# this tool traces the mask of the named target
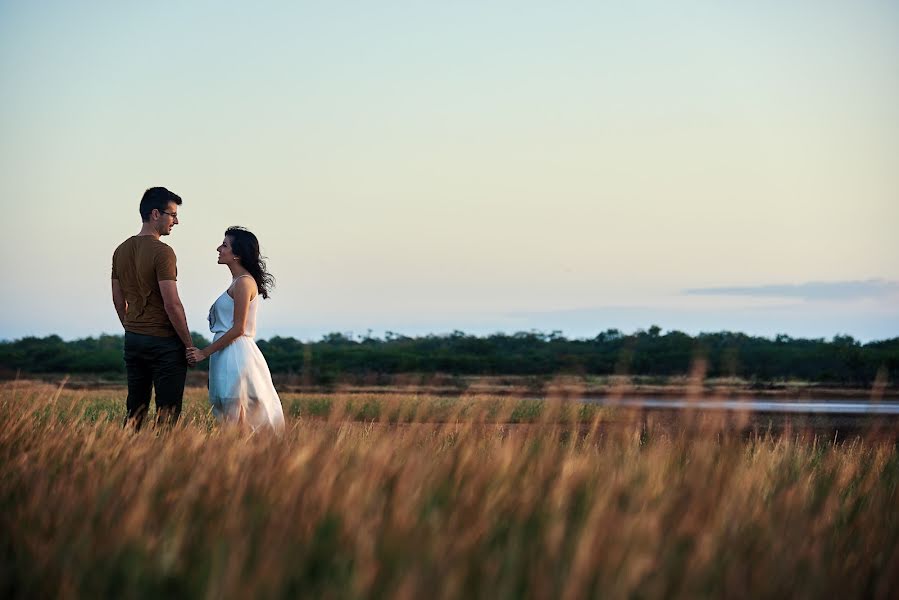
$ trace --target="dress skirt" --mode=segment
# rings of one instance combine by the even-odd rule
[[[263,356],[252,337],[240,336],[226,347],[210,356],[209,385],[209,397],[213,413],[220,422],[244,422],[254,430],[262,428],[269,428],[279,432],[284,429],[284,418],[280,399],[274,387],[269,369]],[[218,340],[225,333],[217,333],[213,339]]]

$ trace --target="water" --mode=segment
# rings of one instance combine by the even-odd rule
[[[775,413],[890,415],[899,415],[899,401],[889,401],[875,402],[863,400],[807,400],[799,401],[754,399],[734,400],[717,400],[703,399],[693,400],[645,397],[647,398],[636,398],[611,399],[605,398],[587,399],[583,401],[606,406],[663,409],[691,409]]]

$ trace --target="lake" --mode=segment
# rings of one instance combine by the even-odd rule
[[[699,399],[691,400],[670,398],[636,397],[618,399],[602,398],[589,398],[582,401],[606,406],[613,406],[635,408],[666,409],[684,409],[717,410],[739,412],[781,413],[865,415],[899,415],[899,401],[833,400],[795,400],[745,399],[733,400]]]

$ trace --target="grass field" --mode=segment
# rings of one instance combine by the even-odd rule
[[[899,589],[899,453],[895,437],[871,434],[834,442],[801,429],[749,436],[712,419],[680,426],[556,398],[540,402],[481,396],[451,398],[407,395],[284,395],[289,427],[283,436],[252,435],[214,425],[202,389],[189,389],[179,427],[133,433],[120,428],[124,402],[122,390],[72,390],[24,381],[0,385],[0,594],[4,597],[238,598],[295,597],[499,598],[816,597],[894,597]]]

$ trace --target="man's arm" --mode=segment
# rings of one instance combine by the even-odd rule
[[[124,329],[127,307],[127,302],[118,279],[112,279],[112,295],[113,303],[119,319]]]
[[[166,312],[179,337],[187,349],[193,346],[184,310],[178,294],[176,281],[172,280],[160,280],[158,283]]]

